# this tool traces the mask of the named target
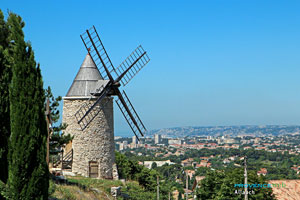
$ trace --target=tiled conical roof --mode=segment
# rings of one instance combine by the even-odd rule
[[[105,84],[107,81],[103,79],[99,71],[91,58],[89,54],[87,54],[75,78],[68,92],[67,93],[66,97],[83,96],[91,96],[90,92],[91,93],[95,92],[96,89],[101,85]]]

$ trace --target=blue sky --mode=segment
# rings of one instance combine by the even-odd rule
[[[148,129],[179,126],[233,125],[300,124],[300,55],[300,1],[225,0],[184,1],[89,1],[85,3],[77,1],[21,1],[1,0],[0,8],[7,14],[7,10],[17,13],[24,19],[26,40],[30,40],[35,51],[36,59],[41,64],[45,87],[51,85],[55,95],[65,96],[86,54],[86,51],[79,36],[86,28],[95,25],[114,65],[118,66],[140,43],[146,49],[151,59],[149,64],[124,88]],[[115,105],[115,135],[130,133],[130,129]]]

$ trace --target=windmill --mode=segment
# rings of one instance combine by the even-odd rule
[[[137,139],[146,132],[146,128],[132,105],[125,91],[121,91],[120,87],[126,85],[150,60],[143,48],[139,46],[123,61],[119,67],[115,68],[112,63],[94,26],[82,33],[81,38],[87,50],[87,54],[82,64],[67,93],[63,98],[63,110],[62,121],[68,125],[65,131],[73,136],[73,140],[64,148],[64,152],[62,160],[62,169],[69,170],[75,174],[94,178],[117,179],[117,170],[115,166],[114,120],[113,117],[113,102],[114,96],[117,104]]]
[[[90,56],[97,67],[102,77],[105,81],[100,84],[91,95],[97,100],[90,103],[84,103],[75,114],[76,119],[82,130],[84,130],[93,120],[103,108],[103,103],[99,106],[101,102],[105,101],[105,97],[116,96],[117,98],[115,101],[133,132],[139,141],[138,135],[144,136],[146,129],[144,125],[130,101],[125,91],[120,91],[120,86],[126,86],[129,82],[150,60],[146,52],[141,45],[136,48],[120,65],[119,67],[115,68],[112,63],[95,28],[94,26],[85,31],[81,36],[81,38]]]

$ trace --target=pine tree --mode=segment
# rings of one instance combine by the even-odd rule
[[[11,50],[13,54],[12,73],[12,81],[9,94],[10,102],[11,134],[9,148],[9,167],[8,186],[13,199],[48,199],[48,168],[46,162],[46,150],[47,130],[44,113],[44,98],[43,85],[39,67],[36,67],[36,63],[34,59],[34,54],[30,44],[24,41],[24,35],[22,29],[25,25],[21,18],[14,14],[10,13],[7,22],[10,32]]]
[[[70,142],[73,138],[70,134],[67,134],[63,131],[67,128],[67,124],[63,123],[58,124],[58,122],[60,118],[60,113],[58,109],[60,102],[62,99],[61,95],[55,98],[53,94],[52,93],[50,86],[48,86],[48,87],[45,91],[45,96],[48,100],[49,98],[50,106],[51,114],[50,114],[52,125],[52,132],[50,138],[50,159],[52,155],[54,157],[58,155],[63,147]]]
[[[9,98],[9,86],[11,79],[11,70],[9,65],[8,52],[8,29],[2,12],[0,9],[0,139],[0,181],[6,183],[8,176],[8,162],[7,158],[8,148],[8,139],[10,135],[10,121]]]

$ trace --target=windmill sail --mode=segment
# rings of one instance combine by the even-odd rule
[[[143,67],[150,61],[150,59],[141,45],[140,45],[123,61],[117,69],[118,75],[119,73],[121,77],[122,75],[121,81],[124,87]],[[123,75],[124,71],[126,73]]]
[[[99,113],[101,111],[108,101],[108,100],[101,104],[99,103],[106,97],[110,90],[110,84],[108,83],[104,86],[103,84],[101,87],[97,88],[95,94],[94,92],[94,96],[98,96],[97,100],[95,102],[89,101],[88,102],[83,104],[75,114],[75,116],[77,120],[77,122],[80,126],[83,131],[92,121]]]
[[[99,36],[94,26],[93,26],[81,35],[81,38],[85,46],[93,60],[95,64],[99,70],[103,79],[108,79],[111,73],[116,75],[114,76],[118,76],[114,67],[107,53]],[[108,74],[105,68],[107,68],[107,69],[110,74]]]
[[[138,133],[143,137],[146,132],[147,131],[145,127],[135,110],[125,92],[124,90],[122,95],[120,92],[120,96],[118,95],[119,98],[116,101],[117,104],[126,120],[132,130],[139,140]]]

